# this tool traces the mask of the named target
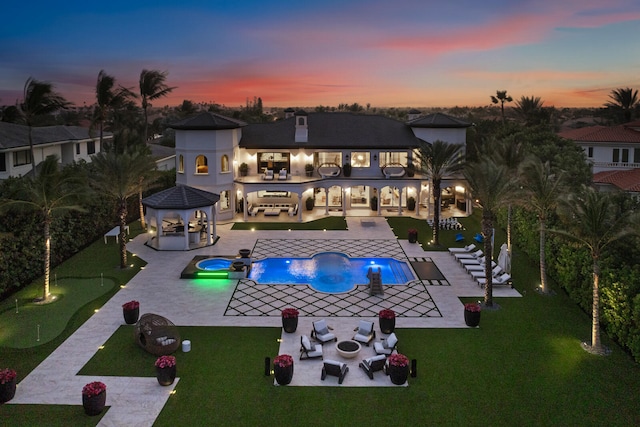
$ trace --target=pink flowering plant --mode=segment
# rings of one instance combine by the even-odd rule
[[[418,232],[418,230],[414,228],[410,228],[409,230],[408,228],[408,234],[417,234]]]
[[[9,383],[16,379],[16,375],[17,375],[15,370],[7,368],[3,368],[5,369],[0,370],[0,384],[4,384]]]
[[[176,365],[176,360],[174,356],[166,355],[165,356],[161,356],[156,360],[155,365],[156,367],[161,368],[167,368],[172,367]]]
[[[137,308],[139,308],[139,302],[135,300],[132,300],[122,305],[123,310],[133,310]]]
[[[96,396],[106,391],[106,386],[104,383],[97,381],[86,384],[83,388],[82,393],[82,394],[87,397],[91,397]]]
[[[396,316],[394,311],[389,309],[384,309],[379,312],[379,318],[384,319],[394,319]]]
[[[282,354],[277,356],[274,359],[274,366],[279,366],[277,367],[285,368],[290,366],[293,365],[293,357],[287,354]]]
[[[284,308],[286,309],[282,310],[282,318],[296,318],[299,316],[299,312],[297,309],[293,308]]]
[[[407,367],[409,363],[409,359],[405,355],[398,353],[389,356],[387,359],[389,366],[402,367]]]
[[[481,305],[478,303],[466,303],[464,306],[465,311],[472,312],[481,312]]]

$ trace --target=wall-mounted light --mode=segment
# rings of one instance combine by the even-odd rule
[[[373,156],[373,160],[376,161],[377,161],[377,154],[374,154]]]

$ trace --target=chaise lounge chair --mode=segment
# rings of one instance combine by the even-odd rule
[[[286,169],[282,169],[279,171],[278,180],[287,180],[288,176],[287,174],[287,170]]]
[[[375,338],[374,324],[373,322],[361,320],[358,328],[356,328],[357,333],[354,335],[353,340],[358,342],[363,343],[367,346],[369,346],[371,341]]]
[[[508,285],[512,287],[513,288],[511,276],[507,273],[505,273],[501,275],[502,276],[492,278],[492,286],[495,285]],[[479,285],[480,285],[483,289],[486,284],[486,278],[478,278],[477,281]]]
[[[486,278],[486,273],[484,267],[482,270],[468,271],[474,279],[482,278]],[[497,265],[493,267],[492,272],[492,277],[497,277],[504,273],[501,266]]]
[[[462,248],[455,247],[451,248],[448,248],[449,253],[453,255],[455,254],[470,253],[474,250],[476,249],[476,245],[472,243]]]
[[[321,344],[311,344],[309,337],[306,335],[302,335],[301,337],[300,360],[306,359],[317,358],[323,358],[323,349]]]
[[[329,332],[329,328],[325,320],[324,319],[317,321],[313,322],[313,329],[311,333],[311,338],[314,339],[322,344],[332,341],[337,341],[337,337],[333,333]]]
[[[263,176],[263,180],[273,180],[274,178],[274,174],[273,170],[272,170],[266,169]]]
[[[343,363],[332,360],[325,360],[323,364],[321,379],[324,381],[327,375],[335,376],[338,377],[338,384],[342,384],[347,373],[349,369],[345,362]]]
[[[476,259],[482,256],[484,252],[480,249],[479,249],[472,253],[455,253],[454,256],[456,260],[467,259]]]
[[[386,340],[384,338],[382,341],[374,343],[374,349],[377,355],[391,355],[393,351],[395,351],[397,346],[398,340],[396,334],[392,332]]]
[[[386,356],[382,354],[376,356],[365,359],[358,365],[368,376],[372,381],[374,377],[373,373],[377,371],[381,371],[384,369],[386,362]]]

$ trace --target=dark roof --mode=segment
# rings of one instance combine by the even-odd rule
[[[290,118],[271,123],[261,124],[249,124],[243,129],[240,144],[241,148],[258,149],[280,148],[285,149],[311,147],[318,149],[369,148],[400,148],[405,149],[419,146],[419,140],[405,123],[384,116],[337,112],[308,113],[308,142],[304,143],[295,142],[295,118]]]
[[[636,143],[640,142],[640,132],[633,130],[627,125],[608,127],[599,125],[567,130],[559,133],[559,136],[579,142],[611,142],[618,143],[623,142]]]
[[[143,205],[156,209],[188,209],[209,206],[213,205],[219,201],[220,195],[188,186],[179,185],[162,191],[147,197],[142,200]]]
[[[168,125],[171,128],[181,130],[215,130],[234,129],[246,126],[245,122],[226,117],[212,112],[203,112],[199,114],[182,120],[176,123]]]
[[[418,118],[408,122],[408,126],[419,128],[466,128],[472,126],[472,123],[441,113],[436,113]]]
[[[50,144],[60,142],[86,140],[98,137],[97,133],[93,135],[89,133],[89,129],[77,126],[70,126],[56,125],[58,126],[32,127],[32,137],[34,145]],[[29,143],[28,130],[28,126],[19,124],[0,122],[0,149],[7,149],[23,147],[28,147]],[[103,136],[109,138],[111,137],[111,133],[105,132]]]

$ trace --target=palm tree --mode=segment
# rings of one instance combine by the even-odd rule
[[[31,159],[33,173],[37,173],[35,166],[35,154],[33,145],[32,130],[35,118],[50,114],[61,109],[67,108],[70,104],[68,101],[55,91],[51,83],[39,81],[29,77],[25,83],[23,95],[23,101],[19,105],[19,109],[24,121],[28,127],[28,135]]]
[[[98,76],[96,86],[96,107],[94,111],[94,115],[93,124],[99,125],[100,147],[103,147],[103,135],[104,127],[109,115],[109,113],[122,106],[127,102],[137,96],[127,88],[121,87],[114,89],[115,83],[115,78],[109,75],[102,69]]]
[[[505,121],[504,108],[504,103],[507,102],[512,102],[513,98],[512,97],[507,95],[507,91],[506,90],[502,91],[498,90],[496,92],[496,96],[491,95],[491,99],[494,104],[496,104],[500,103],[501,105],[501,113],[503,123]]]
[[[631,121],[631,115],[634,108],[640,104],[640,100],[638,98],[638,91],[627,87],[628,88],[620,88],[612,90],[609,96],[611,100],[604,105],[617,110],[622,110],[623,114],[624,123]]]
[[[115,200],[119,227],[120,265],[122,269],[127,268],[126,236],[125,231],[127,223],[128,210],[127,203],[128,198],[139,193],[140,177],[150,173],[155,167],[155,163],[151,157],[143,154],[139,151],[135,151],[119,153],[115,150],[101,151],[92,158],[92,165],[94,169],[93,184],[100,193]]]
[[[522,169],[523,175],[522,181],[524,196],[521,201],[524,208],[537,214],[540,228],[539,231],[539,250],[540,272],[541,285],[540,290],[542,294],[549,294],[546,270],[546,253],[545,249],[546,241],[546,225],[548,217],[557,207],[561,197],[564,193],[565,175],[563,171],[556,173],[553,172],[548,161],[544,163],[537,157],[532,157],[524,165]]]
[[[3,199],[0,205],[3,209],[15,208],[38,213],[42,219],[44,240],[44,284],[42,296],[38,299],[45,303],[51,301],[50,284],[51,237],[50,232],[51,226],[55,217],[69,211],[84,211],[79,203],[87,196],[86,180],[79,176],[71,174],[64,170],[59,170],[59,164],[56,156],[48,156],[43,162],[38,165],[38,173],[23,177],[18,182],[18,187],[15,197]]]
[[[484,156],[477,161],[466,164],[464,174],[473,196],[482,208],[482,216],[481,225],[484,242],[484,252],[486,256],[485,271],[486,278],[484,302],[485,306],[493,307],[492,292],[492,268],[493,234],[495,214],[497,210],[508,204],[516,195],[517,186],[510,176],[507,167],[497,163],[490,157]]]
[[[542,122],[545,120],[543,108],[542,107],[544,102],[538,97],[530,96],[532,97],[523,96],[518,100],[516,101],[516,105],[514,108],[515,113],[528,125],[534,125]]]
[[[462,160],[463,150],[463,146],[456,144],[450,144],[441,140],[437,140],[430,144],[420,140],[419,152],[417,156],[420,161],[421,173],[426,175],[432,182],[432,192],[434,200],[433,235],[433,245],[439,245],[439,232],[441,189],[441,183],[443,179],[449,177],[462,170],[464,164]]]
[[[140,93],[144,115],[144,141],[148,141],[148,107],[152,106],[149,102],[166,96],[176,87],[168,87],[165,83],[166,78],[168,73],[155,70],[149,70],[143,69],[140,75],[139,85],[140,89]]]
[[[567,230],[550,230],[587,248],[591,256],[593,277],[592,292],[592,330],[591,344],[583,343],[583,348],[592,353],[602,355],[609,353],[602,345],[600,336],[599,301],[600,258],[609,245],[628,235],[638,233],[637,223],[640,219],[639,214],[629,210],[623,211],[619,205],[613,202],[611,194],[597,191],[591,187],[583,186],[580,193],[571,195],[561,202],[559,212],[566,218]]]

